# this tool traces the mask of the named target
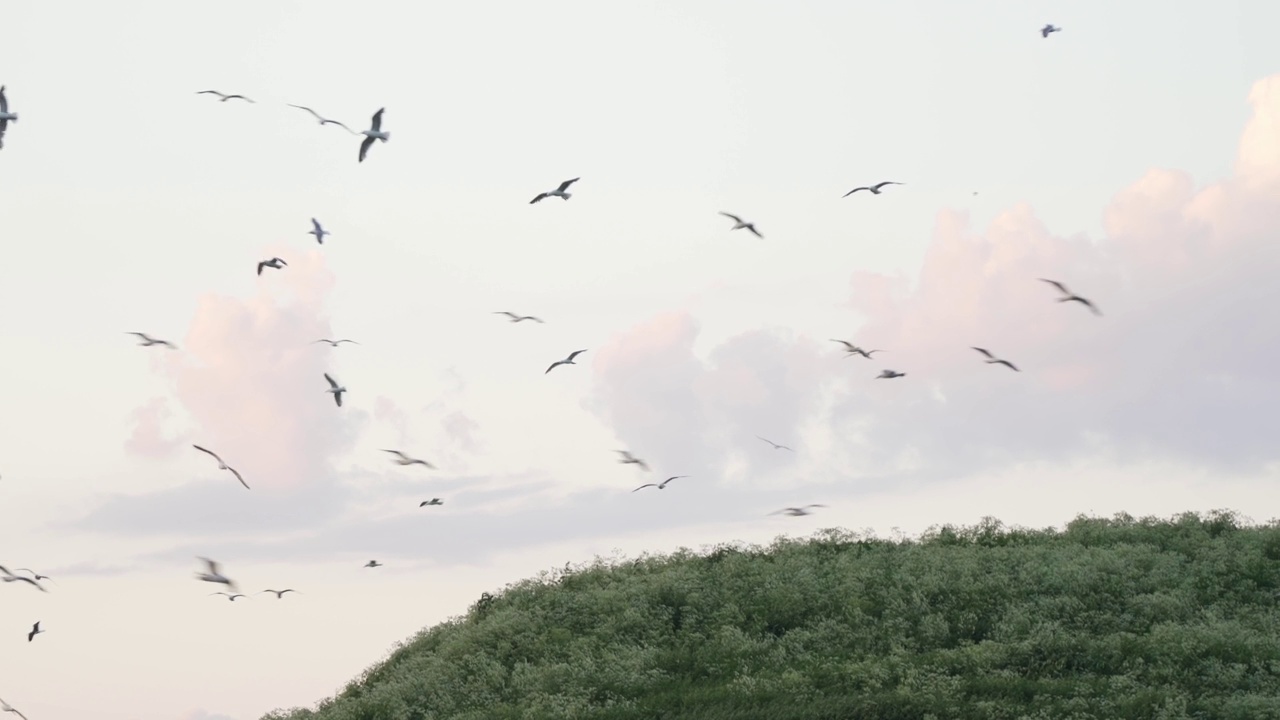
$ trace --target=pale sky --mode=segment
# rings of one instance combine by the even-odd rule
[[[1270,31],[1280,25],[1276,2],[899,2],[694,0],[431,3],[229,0],[211,6],[138,0],[13,4],[0,27],[0,80],[16,113],[0,151],[0,313],[7,383],[0,419],[0,563],[53,575],[47,595],[21,584],[0,585],[0,696],[35,720],[245,720],[329,696],[418,630],[464,612],[480,594],[567,562],[845,527],[904,533],[993,515],[1013,525],[1060,526],[1078,513],[1154,515],[1229,507],[1261,522],[1280,515],[1276,407],[1280,407],[1280,245],[1280,81]],[[292,586],[301,594],[227,601],[193,578],[199,556],[215,557],[246,592]],[[303,104],[361,130],[380,106],[391,137],[357,164],[358,139],[286,105]],[[1059,279],[1103,310],[1060,303],[1039,277]],[[248,492],[190,444],[212,447],[246,476]],[[440,468],[395,467],[381,448],[400,448]],[[871,359],[845,358],[830,337],[885,350]],[[807,518],[767,517],[771,510],[813,502],[830,506]],[[173,340],[181,349],[138,348],[128,330]],[[572,200],[530,198],[579,175]],[[324,393],[326,371],[350,388],[341,409]],[[1018,363],[1021,373],[982,363],[974,344]],[[844,192],[882,179],[906,183],[876,196]],[[719,210],[755,221],[765,239],[735,230]],[[616,448],[631,448],[653,472],[617,463]],[[256,105],[194,94],[205,88],[246,94]],[[306,234],[313,215],[333,233],[320,247]],[[641,483],[687,473],[662,491],[629,492]],[[543,374],[549,363],[586,347],[578,364]],[[547,324],[505,322],[500,309],[541,316]],[[275,255],[290,265],[255,276],[255,263]],[[352,337],[361,345],[310,345],[318,337]],[[775,452],[757,434],[796,448]],[[872,380],[886,366],[906,377]]]

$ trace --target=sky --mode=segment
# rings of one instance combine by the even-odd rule
[[[1280,24],[1275,2],[870,2],[722,0],[364,5],[326,0],[189,3],[76,1],[14,5],[0,28],[0,78],[15,113],[0,151],[0,325],[8,383],[0,416],[0,564],[49,574],[46,594],[18,582],[0,586],[0,696],[33,720],[244,720],[326,698],[420,629],[462,614],[479,595],[568,562],[847,528],[893,535],[996,516],[1010,525],[1061,526],[1078,514],[1160,515],[1228,508],[1262,523],[1280,515],[1275,408],[1280,406],[1280,244],[1280,74],[1268,30]],[[293,102],[363,130],[378,107],[391,137],[357,163],[359,138],[288,106]],[[231,603],[193,575],[210,556],[251,596]],[[1058,279],[1102,311],[1064,302],[1041,278]],[[244,475],[249,491],[191,444],[210,447]],[[397,467],[382,449],[401,449],[436,466]],[[528,200],[574,176],[573,199]],[[138,347],[131,330],[173,341],[179,349]],[[752,220],[765,238],[734,230],[721,210]],[[809,502],[829,506],[803,518],[768,513]],[[325,372],[349,388],[340,409],[326,392]],[[973,345],[1014,362],[1021,372],[983,363]],[[884,352],[846,358],[833,338]],[[902,182],[877,196],[847,190],[883,180]],[[248,95],[254,104],[195,94],[205,88]],[[618,463],[619,448],[645,459],[652,471]],[[320,246],[307,233],[314,216],[332,233]],[[289,265],[255,275],[256,263],[278,255]],[[682,474],[663,491],[633,487]],[[546,320],[510,324],[504,309]],[[578,364],[543,370],[579,348]],[[319,337],[358,340],[330,349]],[[296,588],[280,600],[259,590]]]

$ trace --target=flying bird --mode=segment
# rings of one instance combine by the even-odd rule
[[[128,332],[124,334],[131,334],[140,338],[139,346],[147,347],[157,345],[166,346],[172,349],[176,349],[178,347],[169,341],[153,338],[144,333],[138,332]]]
[[[250,489],[239,472],[230,466],[214,452],[198,445],[193,445],[194,448],[211,456],[218,462],[220,470],[226,470],[232,473],[241,483],[246,489]]]
[[[366,136],[360,145],[359,156],[359,162],[363,162],[369,149],[373,144],[376,139],[385,142],[389,141],[390,135],[389,131],[382,131],[381,126],[382,116],[386,108],[380,108],[372,117],[370,129],[364,130],[359,133]]]
[[[27,720],[26,716],[10,705],[2,699],[0,699],[0,712],[11,713],[15,714],[23,720]]]
[[[37,581],[47,579],[52,579],[46,575],[42,575],[38,573],[33,570],[26,568],[18,568],[17,571],[20,572],[27,572],[32,574],[33,579]]]
[[[434,498],[420,503],[419,507],[434,506],[438,506],[443,505],[443,500],[439,498]]]
[[[320,222],[315,218],[311,218],[311,222],[314,228],[306,234],[314,235],[318,244],[323,244],[323,238],[331,233],[323,228]]]
[[[555,366],[570,364],[576,364],[574,360],[579,355],[587,351],[586,349],[573,351],[566,359],[553,362],[544,373],[545,374],[549,373]]]
[[[509,317],[511,323],[518,323],[525,320],[531,320],[541,324],[545,322],[536,316],[523,316],[507,311],[499,311],[492,314],[501,314]]]
[[[759,238],[763,239],[763,235],[755,228],[754,224],[745,221],[739,217],[730,213],[721,211],[718,213],[733,220],[735,224],[730,230],[746,229],[757,236]]]
[[[7,128],[7,124],[11,121],[16,123],[19,115],[15,112],[10,112],[8,102],[5,93],[5,86],[0,86],[0,148],[3,148],[3,138]]]
[[[871,186],[864,186],[855,188],[851,190],[842,197],[847,197],[859,191],[865,190],[869,191],[874,195],[878,195],[882,193],[884,187],[891,185],[905,185],[902,183],[891,181],[884,181]]]
[[[371,560],[362,567],[373,568],[384,566],[376,560]]]
[[[1101,316],[1102,314],[1095,305],[1088,300],[1071,292],[1063,283],[1049,279],[1039,278],[1043,282],[1045,282],[1055,287],[1062,293],[1063,297],[1059,298],[1057,302],[1078,302],[1087,307],[1096,315]]]
[[[642,460],[632,455],[630,451],[624,450],[617,450],[616,452],[620,453],[623,457],[618,461],[622,464],[634,464],[646,471],[650,470],[649,466]]]
[[[768,439],[761,436],[755,436],[759,439],[769,444],[776,450],[780,449],[794,452],[794,450],[787,446],[778,444]]]
[[[247,597],[245,595],[237,593],[229,593],[221,591],[213,593],[209,595],[226,595],[230,601],[235,602],[233,601],[238,598]]]
[[[205,563],[207,567],[207,572],[201,573],[196,573],[196,577],[202,581],[218,583],[226,585],[231,591],[238,592],[238,589],[233,581],[220,572],[218,563],[208,558],[201,557],[196,559],[198,559]]]
[[[665,486],[673,480],[676,479],[688,477],[689,476],[673,476],[668,478],[660,483],[648,483],[641,486],[632,491],[633,493],[638,491],[647,487],[655,487],[660,490],[665,489]]]
[[[287,593],[292,592],[300,594],[298,591],[292,589],[276,590],[272,589],[268,589],[256,594],[269,593],[276,593],[277,599],[281,599],[283,595]]]
[[[329,119],[322,116],[309,107],[287,104],[291,107],[301,109],[306,111],[316,118],[321,126],[328,124],[334,124],[344,129],[353,134],[359,134],[340,121]]]
[[[431,469],[437,469],[433,465],[426,461],[419,459],[413,458],[398,450],[384,449],[383,452],[394,454],[396,456],[392,461],[399,465],[404,466],[419,464],[427,467]]]
[[[1040,31],[1042,35],[1042,38],[1047,38],[1051,34],[1055,32],[1059,32],[1063,29],[1050,24],[1046,24]]]
[[[264,268],[282,269],[284,267],[288,265],[282,258],[274,257],[269,260],[259,262],[257,265],[257,273],[260,277]]]
[[[791,507],[770,513],[770,515],[783,514],[793,517],[808,515],[813,514],[808,508],[824,508],[828,506],[818,504],[812,504],[801,507]]]
[[[225,102],[232,99],[241,99],[250,103],[254,103],[254,101],[247,97],[239,94],[227,94],[214,90],[198,91],[196,94],[211,94],[216,95],[220,98],[220,102]]]
[[[331,387],[325,392],[333,393],[336,404],[338,407],[342,407],[342,394],[348,390],[337,383],[327,372],[323,376]]]
[[[33,640],[35,636],[44,632],[46,632],[40,628],[40,622],[38,621],[33,624],[33,625],[27,636],[30,643]]]
[[[905,373],[898,372],[890,369],[884,369],[880,375],[874,379],[891,379],[905,376]]]
[[[31,585],[44,592],[49,592],[35,580],[24,576],[15,575],[3,566],[0,566],[0,580],[6,583],[15,582],[24,582]]]
[[[1008,361],[1003,359],[999,359],[986,349],[970,346],[988,359],[984,361],[988,364],[1002,364],[1015,371],[1020,371],[1015,365]]]
[[[559,197],[566,201],[572,197],[572,193],[568,192],[568,188],[574,183],[581,179],[579,178],[574,178],[563,182],[553,191],[539,193],[529,204],[535,204],[544,199],[550,197]]]
[[[330,340],[332,339],[319,339],[311,344],[324,342],[330,344],[331,347],[339,347],[337,346],[343,343],[361,344],[353,340],[347,339]]]

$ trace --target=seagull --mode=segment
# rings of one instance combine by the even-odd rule
[[[288,104],[289,106],[307,111],[316,118],[321,126],[328,124],[333,124],[343,128],[344,129],[353,134],[359,134],[341,122],[323,117],[312,109],[308,107],[291,104]]]
[[[140,338],[140,342],[139,345],[147,347],[157,345],[167,346],[172,349],[177,349],[177,346],[170,342],[164,340],[153,338],[144,333],[138,332],[128,332],[125,334],[131,334]]]
[[[210,559],[201,557],[197,558],[206,564],[208,571],[204,573],[196,573],[197,578],[203,581],[225,584],[232,592],[239,592],[233,581],[220,572],[218,563]]]
[[[281,599],[283,595],[287,593],[292,592],[300,594],[298,591],[291,589],[277,590],[271,589],[267,589],[257,594],[267,593],[265,592],[276,593],[277,599]]]
[[[18,568],[17,571],[20,572],[27,572],[32,574],[34,580],[38,581],[45,579],[52,579],[46,575],[42,575],[38,573],[33,570],[26,568]]]
[[[747,229],[758,237],[763,239],[763,235],[756,229],[753,223],[746,222],[739,217],[730,213],[720,211],[720,214],[733,220],[736,224],[730,230],[744,229],[743,228]]]
[[[24,582],[29,584],[44,592],[49,592],[35,580],[24,576],[15,575],[3,566],[0,566],[0,573],[3,573],[0,580],[7,583],[12,582]]]
[[[855,188],[851,190],[842,197],[847,197],[859,191],[864,190],[870,191],[874,195],[878,195],[882,193],[882,189],[889,185],[904,185],[903,183],[888,181],[884,181],[871,186],[864,186]]]
[[[828,506],[818,504],[812,504],[801,507],[791,507],[770,513],[770,515],[783,514],[793,517],[796,517],[813,514],[808,508],[824,508]]]
[[[38,621],[33,624],[31,631],[29,631],[28,636],[28,641],[31,642],[37,634],[45,632],[44,630],[40,629],[40,622]]]
[[[393,461],[397,464],[403,466],[418,464],[425,466],[431,469],[437,469],[433,465],[426,461],[419,459],[413,458],[398,450],[383,449],[383,452],[391,453],[397,456]]]
[[[344,343],[361,344],[353,340],[347,339],[330,340],[332,339],[319,339],[311,344],[313,344],[322,342],[330,344],[331,347],[337,347],[341,344]]]
[[[534,204],[548,197],[559,197],[566,201],[572,197],[572,193],[568,192],[568,188],[574,183],[581,179],[579,178],[574,178],[563,182],[554,190],[547,192],[543,192],[537,195],[534,199],[530,201],[530,204]]]
[[[832,342],[836,342],[842,344],[845,348],[848,356],[859,354],[863,352],[861,348],[845,340],[831,339]]]
[[[375,560],[371,560],[363,566],[367,568],[372,568],[381,567],[382,564]]]
[[[220,470],[226,470],[232,473],[241,483],[246,489],[250,489],[239,472],[225,463],[216,453],[201,446],[192,444],[194,448],[211,456],[218,462]]]
[[[649,483],[641,486],[632,491],[633,493],[638,491],[647,487],[655,487],[662,491],[669,482],[675,479],[684,478],[689,476],[672,476],[660,483]]]
[[[2,699],[0,699],[0,712],[13,713],[23,720],[27,720],[26,716],[14,708]]]
[[[650,470],[646,463],[642,460],[633,456],[628,450],[617,450],[623,457],[618,461],[622,464],[634,464],[646,471]]]
[[[16,123],[18,119],[18,114],[9,112],[8,103],[5,93],[5,86],[0,86],[0,148],[3,148],[3,137],[6,130],[8,122],[12,121]]]
[[[245,595],[237,593],[228,593],[221,591],[213,593],[209,595],[226,595],[230,601],[235,602],[233,601],[237,598],[247,597]]]
[[[787,446],[778,444],[766,438],[759,436],[755,436],[759,439],[769,444],[776,450],[781,449],[790,451],[794,452],[794,450]]]
[[[868,359],[871,359],[871,355],[877,352],[881,352],[884,351],[879,349],[867,350],[859,348],[856,353],[851,353],[850,356],[853,354],[857,354],[862,356]]]
[[[1055,287],[1062,293],[1064,297],[1059,298],[1058,302],[1069,302],[1073,301],[1078,302],[1089,308],[1095,315],[1101,316],[1103,314],[1090,301],[1073,293],[1063,284],[1057,281],[1047,279],[1039,278],[1043,282],[1045,282]]]
[[[557,361],[551,364],[544,373],[545,375],[557,366],[567,364],[575,364],[574,359],[579,355],[587,351],[586,349],[573,351],[566,359]]]
[[[544,323],[544,321],[537,317],[533,316],[523,316],[507,311],[499,311],[492,314],[500,314],[508,316],[510,318],[510,322],[517,323],[526,320],[532,320],[538,323]]]
[[[325,373],[324,377],[329,384],[331,388],[325,392],[333,393],[337,407],[342,407],[342,393],[347,391],[347,389],[339,384],[327,373]]]
[[[307,233],[317,238],[316,239],[318,244],[323,244],[323,238],[331,233],[323,228],[320,223],[316,218],[310,218],[314,229]]]
[[[363,162],[369,149],[373,144],[376,139],[385,142],[389,141],[390,135],[389,131],[382,131],[381,126],[382,116],[386,108],[380,108],[372,117],[370,129],[361,131],[361,134],[366,136],[360,145],[359,156],[359,162]]]
[[[434,498],[420,503],[419,507],[434,506],[438,506],[443,505],[443,500],[439,498]]]
[[[1060,32],[1062,28],[1053,26],[1052,24],[1046,24],[1040,31],[1043,38],[1047,38],[1052,33],[1056,32]]]
[[[880,375],[874,379],[891,379],[899,377],[905,376],[905,373],[898,372],[888,369],[884,369]]]
[[[196,94],[212,94],[220,97],[220,102],[225,102],[232,99],[241,99],[253,104],[255,102],[248,97],[238,94],[225,94],[215,90],[198,91]]]
[[[971,347],[988,358],[985,362],[988,364],[1001,364],[1006,366],[1015,371],[1020,371],[1016,366],[1009,361],[997,358],[990,352],[988,350],[978,347]]]
[[[275,269],[281,269],[288,265],[282,258],[274,257],[269,260],[259,262],[257,265],[257,274],[261,276],[263,269],[269,267]]]

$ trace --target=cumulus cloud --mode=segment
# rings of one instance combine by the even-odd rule
[[[144,457],[165,458],[171,455],[182,442],[182,437],[169,437],[165,431],[165,423],[172,416],[167,399],[157,396],[131,412],[131,418],[135,424],[130,437],[126,439],[124,446],[127,452]]]

